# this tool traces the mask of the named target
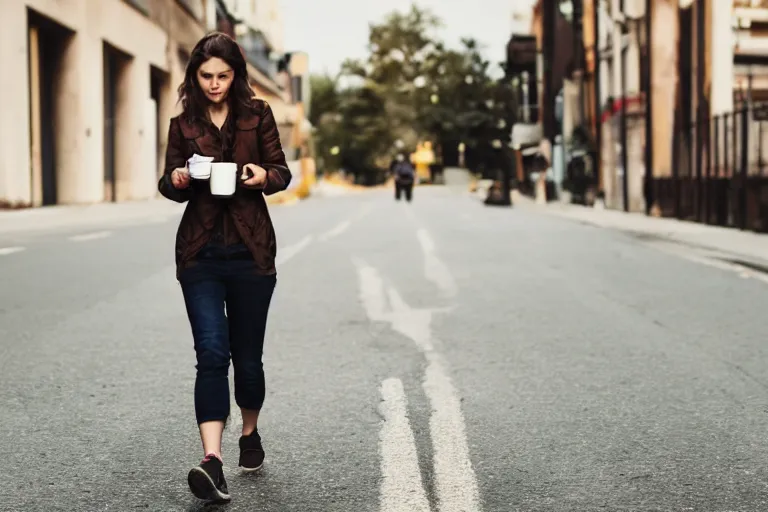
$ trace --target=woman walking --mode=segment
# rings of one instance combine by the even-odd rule
[[[274,115],[266,102],[254,99],[248,80],[245,60],[237,43],[225,34],[213,33],[203,38],[193,50],[179,94],[184,113],[170,121],[164,176],[159,180],[159,191],[168,199],[187,204],[176,237],[176,267],[194,340],[197,371],[194,392],[195,411],[203,448],[203,461],[189,472],[188,483],[193,494],[203,500],[226,501],[230,498],[223,472],[221,444],[223,432],[230,413],[228,374],[230,358],[234,369],[234,396],[243,418],[239,465],[244,471],[256,471],[262,467],[265,456],[257,426],[265,394],[262,352],[269,306],[276,282],[276,238],[264,196],[284,190],[292,180],[281,145]],[[235,162],[238,167],[238,185],[234,195],[225,199],[211,195],[208,181],[191,179],[186,163],[194,154],[213,157],[215,162]]]

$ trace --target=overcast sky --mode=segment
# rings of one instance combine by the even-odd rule
[[[381,21],[387,13],[393,10],[408,11],[412,0],[279,0],[283,14],[286,51],[306,51],[309,55],[310,67],[313,72],[327,71],[335,73],[345,58],[365,57],[369,23]],[[514,9],[529,8],[533,0],[415,0],[417,5],[429,8],[443,19],[444,27],[439,34],[448,45],[457,45],[462,37],[475,37],[485,48],[485,56],[494,63],[505,59],[505,47],[515,25],[512,16]]]

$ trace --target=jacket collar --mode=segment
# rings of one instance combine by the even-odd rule
[[[207,125],[204,121],[196,121],[191,122],[181,115],[179,122],[182,134],[185,139],[190,139],[195,141],[200,151],[204,155],[214,155],[218,154],[217,146],[214,139],[212,130]]]
[[[185,139],[194,140],[202,153],[206,155],[217,155],[220,149],[214,136],[213,126],[209,121],[203,120],[188,121],[184,116],[179,116],[179,123],[182,133]],[[258,114],[248,112],[238,118],[235,124],[237,131],[246,131],[255,129],[259,125],[260,117]]]
[[[179,122],[183,136],[188,139],[197,139],[201,137],[211,136],[211,125],[210,121],[200,120],[188,121],[184,116],[179,116]],[[261,116],[255,113],[248,112],[239,116],[235,124],[237,130],[244,131],[255,129],[259,124]]]

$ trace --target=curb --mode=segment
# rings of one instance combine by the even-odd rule
[[[537,212],[596,227],[621,232],[639,239],[653,239],[687,247],[691,249],[717,253],[721,259],[748,265],[757,269],[768,268],[768,258],[762,257],[760,245],[768,242],[768,235],[752,232],[745,232],[729,228],[660,217],[647,217],[643,215],[612,210],[597,210],[587,207],[559,203],[543,205],[530,201],[520,201],[525,210]],[[738,250],[739,245],[743,246],[747,250]]]

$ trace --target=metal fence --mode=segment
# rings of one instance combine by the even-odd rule
[[[690,123],[677,133],[674,142],[674,157],[673,176],[666,178],[654,178],[647,185],[646,195],[659,206],[663,216],[722,226],[768,233],[768,147],[763,144],[768,138],[768,104],[760,104],[747,108],[741,108],[729,113]]]

